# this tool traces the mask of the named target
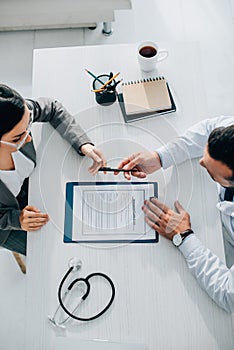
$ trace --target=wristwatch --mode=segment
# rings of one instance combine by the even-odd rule
[[[192,229],[188,229],[184,231],[181,233],[177,233],[179,234],[174,235],[172,241],[175,246],[178,247],[182,244],[183,240],[191,234],[193,234],[194,233]]]

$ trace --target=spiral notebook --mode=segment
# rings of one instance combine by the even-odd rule
[[[167,82],[164,77],[155,77],[146,79],[128,82],[122,84],[122,94],[118,94],[118,98],[125,122],[129,122],[137,120],[155,115],[159,115],[176,111],[175,103]]]

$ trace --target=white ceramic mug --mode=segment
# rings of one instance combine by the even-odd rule
[[[148,41],[141,43],[138,47],[138,59],[141,70],[147,72],[153,71],[156,67],[156,64],[161,61],[165,59],[168,55],[168,51],[164,49],[159,49],[158,44],[150,41]]]

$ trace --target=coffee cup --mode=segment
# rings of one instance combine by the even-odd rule
[[[161,61],[165,59],[168,55],[168,51],[164,49],[159,49],[158,44],[150,41],[148,41],[141,43],[138,47],[138,59],[140,67],[141,70],[145,72],[149,72],[154,70],[156,68],[156,64]]]

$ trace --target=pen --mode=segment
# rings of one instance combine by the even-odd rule
[[[99,88],[101,89],[105,87],[107,86],[105,85],[107,85],[115,79],[120,73],[119,71],[117,74],[116,74],[110,79],[102,86]]]
[[[103,81],[102,81],[91,72],[89,70],[85,69],[85,71],[98,81],[102,84],[104,84]]]
[[[100,167],[98,171],[114,172],[136,172],[140,170],[135,169],[125,170],[127,169],[122,169],[107,167]]]

